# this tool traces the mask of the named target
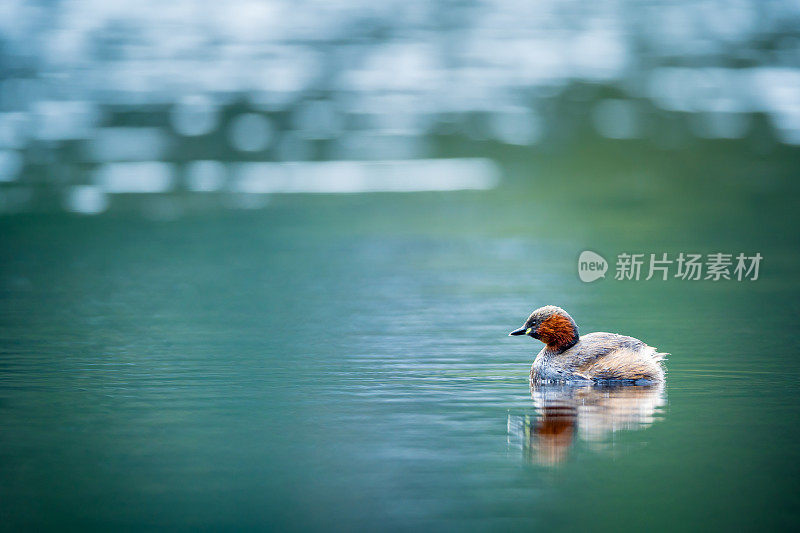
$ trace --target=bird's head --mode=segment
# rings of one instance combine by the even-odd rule
[[[548,305],[535,310],[521,327],[509,333],[509,336],[516,336],[525,335],[544,342],[551,351],[561,352],[574,345],[579,340],[578,328],[571,316],[560,307]]]

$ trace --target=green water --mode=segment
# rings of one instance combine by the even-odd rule
[[[39,214],[0,218],[0,516],[6,529],[171,529],[396,530],[619,529],[749,530],[788,529],[800,519],[800,451],[797,318],[799,310],[796,155],[733,160],[725,153],[634,161],[609,157],[589,163],[516,163],[508,156],[504,186],[495,191],[431,194],[274,197],[262,211],[187,212],[173,221],[151,221],[131,209],[92,218]],[[506,336],[533,308],[547,303],[566,307],[585,332],[600,330],[631,334],[669,353],[667,386],[651,401],[590,398],[553,456],[534,434],[542,411],[528,389],[528,371],[538,342]],[[615,281],[612,276],[589,285],[578,281],[575,261],[584,248],[612,258],[620,252],[760,252],[765,258],[756,282]]]

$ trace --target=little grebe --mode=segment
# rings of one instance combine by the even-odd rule
[[[532,366],[530,376],[531,383],[566,381],[625,382],[637,384],[658,383],[664,381],[664,371],[661,362],[668,353],[660,353],[654,348],[635,338],[611,333],[597,332],[579,336],[577,325],[567,312],[557,306],[545,306],[534,311],[522,327],[509,333],[510,336],[525,335],[538,339],[546,344],[536,357]]]

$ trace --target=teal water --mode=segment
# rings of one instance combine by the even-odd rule
[[[571,181],[562,167],[555,183],[542,168],[517,169],[499,191],[431,194],[276,197],[262,211],[191,213],[171,221],[150,221],[131,211],[87,219],[62,215],[23,215],[0,218],[0,509],[4,529],[174,529],[393,530],[618,529],[753,530],[790,528],[799,518],[799,369],[796,187],[771,164],[747,168],[774,180],[708,183],[657,172],[645,182],[622,171],[618,182]],[[587,397],[555,398],[572,409],[553,439],[540,432],[545,403],[528,389],[528,372],[538,342],[505,336],[536,306],[557,303],[572,314],[584,332],[603,330],[633,335],[669,353],[667,386],[653,396],[619,398],[602,391]],[[577,280],[576,259],[587,248],[611,257],[620,252],[759,252],[766,258],[756,282],[614,281],[613,276],[589,285]]]

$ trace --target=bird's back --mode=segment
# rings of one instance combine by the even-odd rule
[[[610,333],[598,332],[581,336],[579,342],[573,347],[561,354],[572,368],[574,373],[584,378],[599,381],[648,381],[659,382],[663,380],[664,372],[660,362],[666,354],[657,352],[656,349],[633,337]]]

